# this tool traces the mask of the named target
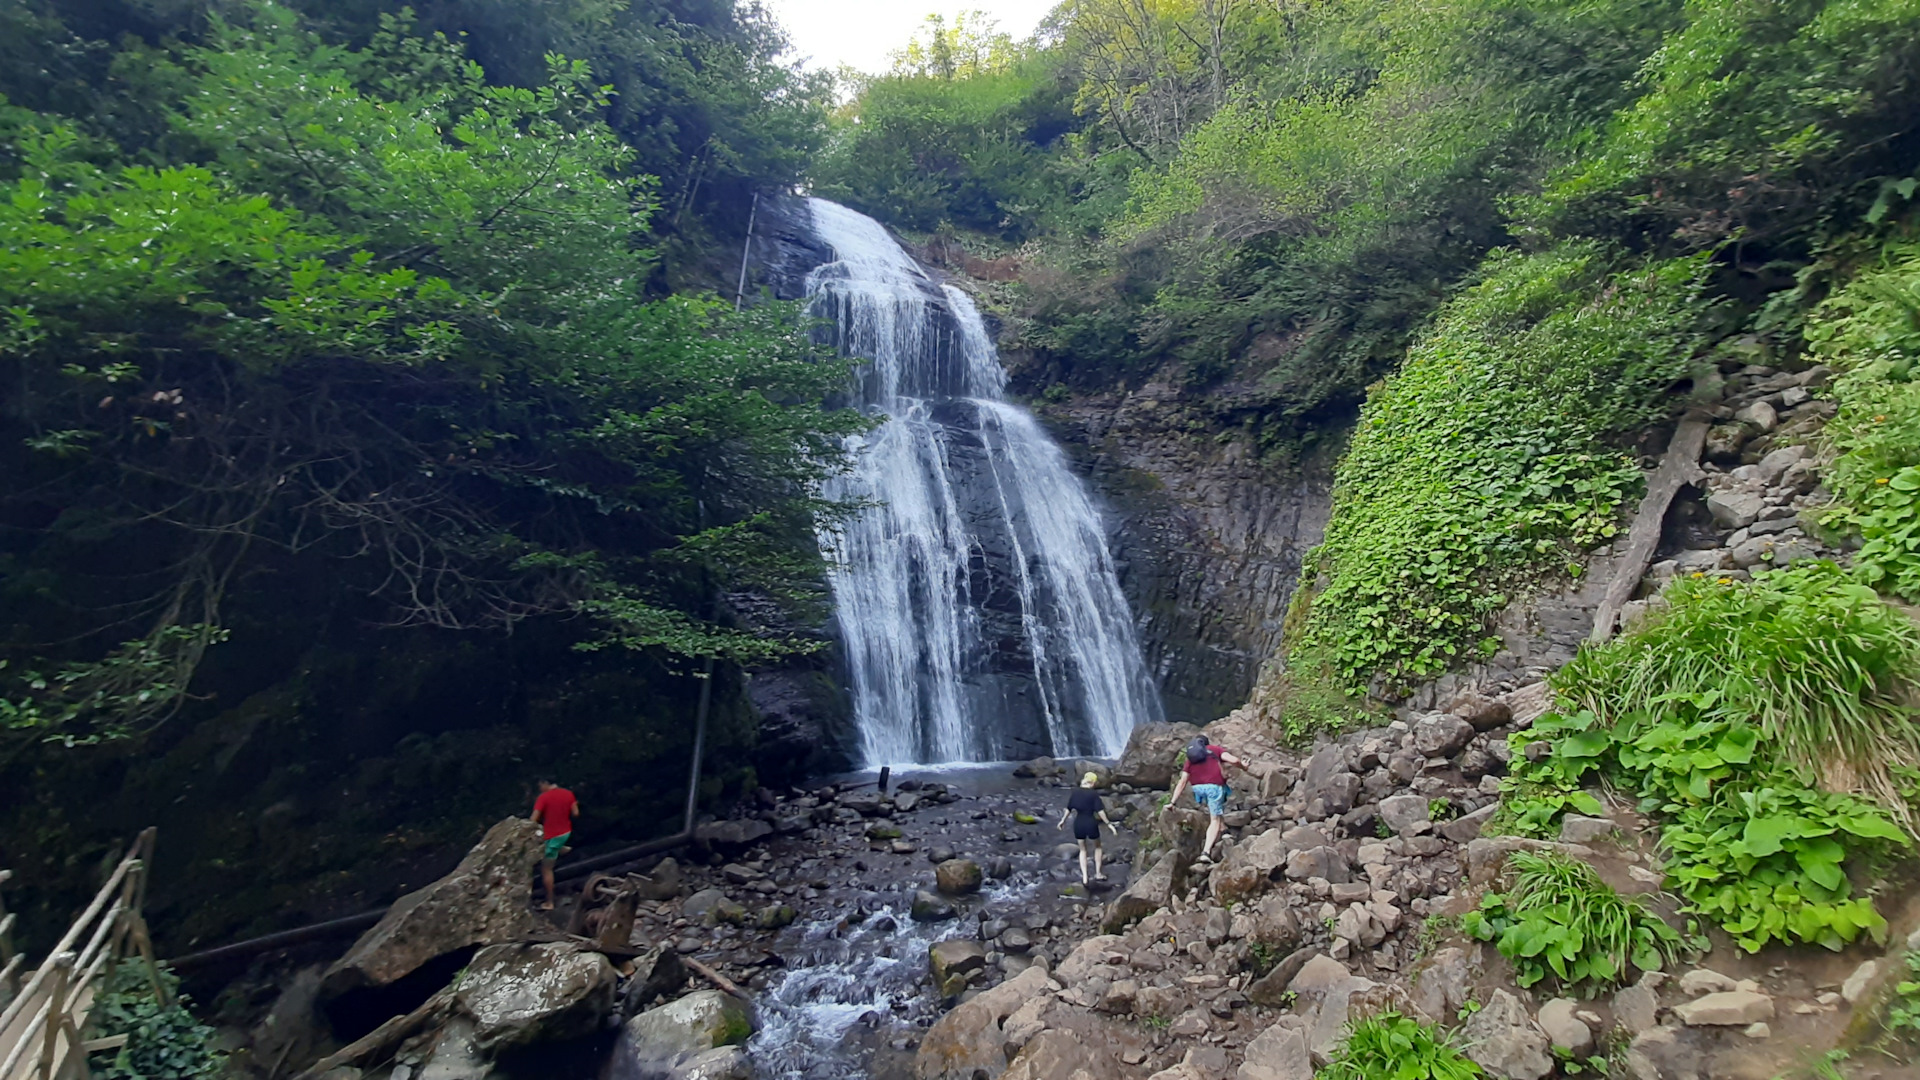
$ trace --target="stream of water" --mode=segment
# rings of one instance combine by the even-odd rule
[[[858,403],[885,422],[851,443],[856,465],[828,494],[866,504],[841,531],[821,537],[832,558],[831,583],[849,670],[859,751],[867,766],[995,761],[1034,756],[1116,755],[1135,724],[1160,718],[1159,697],[1146,671],[1099,513],[1061,449],[1027,411],[1004,399],[1006,377],[983,319],[964,291],[936,284],[876,221],[834,203],[812,199],[813,230],[835,256],[808,277],[811,312],[831,320],[841,353],[860,358]]]

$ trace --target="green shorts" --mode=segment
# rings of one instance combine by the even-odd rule
[[[557,858],[570,839],[570,832],[545,840],[542,858],[547,861],[553,861]]]

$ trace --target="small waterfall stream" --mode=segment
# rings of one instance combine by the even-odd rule
[[[937,285],[876,221],[834,203],[811,199],[814,232],[835,256],[807,278],[811,312],[833,322],[834,343],[843,354],[861,358],[858,404],[887,421],[852,444],[856,465],[828,494],[868,503],[841,531],[821,538],[832,558],[830,576],[851,679],[860,755],[867,766],[995,761],[1037,756],[1117,755],[1135,724],[1161,718],[1158,696],[1146,672],[1098,512],[1059,447],[1024,409],[1004,400],[1006,378],[983,320],[966,293]]]

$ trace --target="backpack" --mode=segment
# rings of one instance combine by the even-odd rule
[[[1207,740],[1203,738],[1197,737],[1188,744],[1186,751],[1187,761],[1191,764],[1197,764],[1209,759],[1212,755]]]

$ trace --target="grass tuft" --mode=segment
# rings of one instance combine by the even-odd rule
[[[1517,984],[1527,988],[1551,975],[1567,988],[1583,984],[1602,991],[1624,981],[1630,969],[1658,970],[1675,961],[1682,946],[1682,936],[1637,899],[1622,897],[1585,862],[1560,854],[1520,852],[1512,855],[1513,885],[1506,893],[1487,893],[1479,909],[1463,918],[1463,930],[1481,940],[1493,940],[1498,950],[1514,964]]]
[[[1447,1037],[1434,1027],[1397,1013],[1389,1012],[1355,1022],[1345,1044],[1330,1063],[1316,1074],[1316,1080],[1474,1080],[1485,1075],[1480,1066],[1459,1052]]]
[[[1585,650],[1553,680],[1564,696],[1608,725],[1645,723],[1662,715],[1674,701],[1693,705],[1700,720],[1758,726],[1773,759],[1830,791],[1853,793],[1874,801],[1913,832],[1915,815],[1903,797],[1898,773],[1920,766],[1920,626],[1834,565],[1821,562],[1757,574],[1750,584],[1702,578],[1678,581],[1668,592],[1669,606],[1609,647]]]

